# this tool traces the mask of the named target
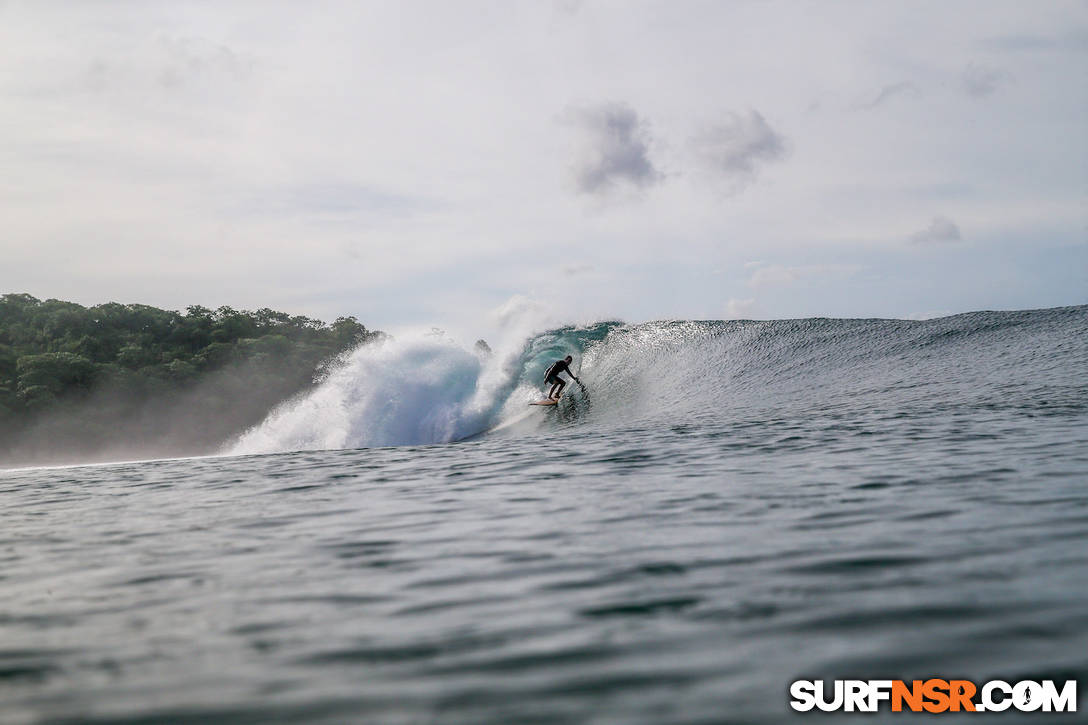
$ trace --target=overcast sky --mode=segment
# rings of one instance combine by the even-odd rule
[[[330,319],[348,313],[377,328],[432,324],[481,334],[492,326],[490,312],[512,300],[534,300],[564,318],[909,317],[984,309],[1030,308],[1088,303],[1088,3],[1035,1],[683,2],[210,2],[0,1],[0,290],[93,303],[115,300],[181,309],[190,304],[271,307]]]

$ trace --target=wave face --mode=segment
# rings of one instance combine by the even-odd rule
[[[446,443],[492,431],[524,434],[560,421],[593,429],[634,424],[673,425],[714,422],[733,425],[766,418],[825,417],[1014,409],[1042,414],[1088,409],[1088,306],[1031,311],[970,313],[926,321],[819,319],[763,321],[670,321],[628,325],[618,322],[556,329],[524,339],[490,356],[473,352],[435,337],[367,345],[352,352],[311,394],[285,404],[228,448],[232,454]],[[558,411],[528,410],[525,404],[540,397],[543,373],[550,361],[569,354],[575,357],[586,392],[573,385]]]

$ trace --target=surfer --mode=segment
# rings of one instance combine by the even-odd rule
[[[545,374],[545,385],[551,384],[552,386],[547,398],[558,401],[563,389],[567,383],[559,377],[560,373],[566,372],[571,378],[580,383],[580,381],[574,374],[569,367],[573,360],[572,356],[568,355],[565,359],[554,361]]]

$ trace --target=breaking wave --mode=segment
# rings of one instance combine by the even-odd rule
[[[971,313],[927,321],[816,319],[763,321],[668,321],[629,325],[616,321],[560,328],[518,339],[492,353],[469,349],[435,335],[364,345],[346,356],[314,391],[284,404],[226,448],[228,454],[448,443],[486,434],[521,433],[563,423],[588,426],[697,424],[709,420],[739,425],[768,417],[833,416],[837,410],[862,410],[878,416],[911,410],[952,411],[961,407],[1021,408],[1040,412],[1083,411],[1088,404],[1083,372],[1088,369],[1088,306],[1029,311]],[[585,389],[572,386],[557,411],[527,408],[527,403],[540,397],[544,369],[552,360],[569,354],[575,357]]]

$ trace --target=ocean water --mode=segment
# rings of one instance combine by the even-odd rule
[[[975,313],[928,321],[846,320],[608,323],[510,339],[486,357],[439,338],[394,342],[353,352],[311,395],[288,403],[214,457],[0,472],[0,723],[774,723],[793,720],[787,687],[794,679],[851,678],[1079,679],[1083,701],[1088,668],[1088,306],[1035,311]],[[577,357],[585,391],[575,386],[557,409],[528,408],[544,365],[567,352]],[[881,721],[880,717],[839,714],[826,719]]]

